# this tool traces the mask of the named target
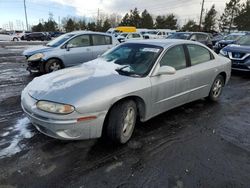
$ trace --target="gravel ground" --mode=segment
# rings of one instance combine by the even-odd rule
[[[25,85],[33,79],[26,70],[25,58],[21,54],[23,50],[35,45],[41,45],[41,43],[27,42],[16,42],[8,43],[0,42],[0,49],[0,183],[0,187],[95,187],[122,188],[126,187],[133,188],[141,187],[198,188],[221,188],[250,187],[250,75],[234,73],[229,83],[224,89],[223,95],[218,103],[210,103],[205,100],[196,101],[167,112],[152,119],[145,123],[141,123],[136,127],[135,132],[130,142],[122,146],[115,146],[105,142],[101,139],[69,142],[55,140],[43,135],[35,130],[23,113],[20,106],[20,94]]]

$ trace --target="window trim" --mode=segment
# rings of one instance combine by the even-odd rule
[[[208,62],[213,61],[215,58],[211,51],[207,48],[201,45],[197,44],[184,44],[185,47],[187,51],[186,51],[188,59],[189,65],[190,67],[202,64]],[[210,56],[210,60],[208,61],[193,65],[192,64],[191,57],[188,49],[188,45],[193,45],[198,46],[205,49],[209,52]]]
[[[181,69],[175,70],[177,71],[185,69],[189,67],[188,62],[187,56],[188,57],[186,53],[185,46],[185,44],[178,44],[176,45],[170,46],[169,48],[165,50],[159,60],[159,65],[161,68],[161,62],[166,53],[170,50],[175,47],[182,46],[184,54],[186,61],[186,67]]]

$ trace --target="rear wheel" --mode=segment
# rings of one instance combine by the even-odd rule
[[[14,37],[13,40],[14,41],[18,41],[18,38]]]
[[[217,101],[219,98],[222,92],[222,89],[224,85],[224,81],[225,82],[223,77],[222,75],[218,75],[215,79],[211,88],[208,98],[211,101]]]
[[[46,62],[45,67],[45,72],[47,73],[56,71],[63,68],[61,63],[60,60],[56,59],[50,59],[50,60]]]
[[[123,144],[127,142],[131,137],[135,126],[137,115],[137,110],[135,102],[131,100],[126,100],[115,105],[111,110],[108,118],[107,133],[108,138],[114,142],[121,144]]]

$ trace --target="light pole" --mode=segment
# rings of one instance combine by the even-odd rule
[[[202,4],[200,17],[199,28],[200,32],[201,31],[202,17],[203,16],[204,4],[205,0],[202,0]]]
[[[26,8],[26,0],[24,0],[24,4],[25,16],[26,22],[26,26],[27,32],[29,30],[28,27],[28,22]]]

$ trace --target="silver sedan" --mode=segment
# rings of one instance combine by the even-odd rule
[[[144,41],[135,41],[122,44],[110,50],[97,59],[83,64],[79,66],[62,70],[38,77],[28,84],[22,93],[21,102],[22,107],[33,124],[39,131],[49,136],[60,139],[76,140],[97,138],[105,135],[114,142],[125,143],[131,138],[136,122],[137,118],[142,122],[146,121],[155,116],[168,110],[192,101],[205,97],[211,101],[217,101],[222,91],[223,86],[227,83],[231,75],[231,64],[229,60],[216,54],[205,46],[197,42],[178,40],[146,40]]]

